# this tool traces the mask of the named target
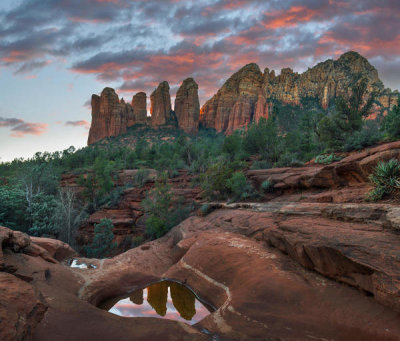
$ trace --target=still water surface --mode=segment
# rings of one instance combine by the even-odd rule
[[[110,299],[102,303],[99,307],[112,313],[120,316],[129,317],[152,317],[169,319],[184,322],[190,324],[194,324],[198,322],[208,315],[212,310],[199,301],[194,293],[184,285],[171,281],[162,281],[124,296]]]

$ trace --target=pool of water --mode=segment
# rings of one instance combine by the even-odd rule
[[[190,324],[194,324],[200,321],[214,310],[207,305],[202,303],[194,293],[189,288],[182,284],[172,281],[164,281],[152,284],[143,289],[137,290],[129,294],[104,301],[100,304],[99,308],[103,309],[120,316],[129,317],[152,317],[168,319],[184,322]]]
[[[76,259],[72,259],[70,263],[70,267],[74,268],[87,269],[96,269],[96,266],[92,264],[87,264],[80,261]]]

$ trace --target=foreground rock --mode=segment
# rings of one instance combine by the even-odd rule
[[[53,261],[20,253],[21,248],[4,245],[3,269],[16,269],[16,273],[32,278],[30,285],[41,294],[48,309],[46,315],[32,332],[33,340],[113,339],[124,340],[208,340],[212,334],[223,340],[281,340],[333,339],[338,340],[396,340],[400,338],[400,236],[396,231],[396,205],[355,205],[295,203],[235,204],[236,209],[218,209],[205,217],[191,217],[173,229],[165,237],[106,260],[82,260],[94,264],[96,269],[72,269]],[[162,278],[172,278],[186,283],[204,299],[219,308],[194,326],[171,321],[148,318],[122,318],[98,309],[96,305],[105,299],[136,290]],[[19,237],[18,245],[32,244],[31,240]]]
[[[42,320],[48,308],[45,298],[36,285],[37,279],[47,281],[53,276],[49,268],[56,267],[60,269],[65,268],[57,262],[77,254],[68,245],[59,241],[43,238],[30,238],[26,234],[8,229],[0,226],[0,338],[2,341],[15,340],[32,340],[32,334],[36,327]]]

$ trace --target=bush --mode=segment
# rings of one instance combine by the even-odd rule
[[[371,174],[369,178],[375,187],[369,194],[367,199],[374,201],[382,200],[385,196],[389,196],[400,189],[400,163],[397,159],[392,159],[387,162],[380,161],[375,168],[373,174]]]
[[[231,192],[234,196],[239,198],[242,197],[247,185],[247,180],[243,172],[239,171],[240,172],[235,172],[227,181],[227,187]]]
[[[333,153],[329,154],[325,154],[319,155],[315,158],[315,163],[322,164],[329,164],[333,162],[338,161],[342,159],[342,157],[338,156],[337,156]]]
[[[229,191],[227,183],[231,177],[234,171],[227,163],[221,161],[214,164],[210,166],[204,174],[203,173],[200,179],[201,181],[201,187],[203,188],[205,196],[210,199],[220,199],[225,198]]]
[[[200,208],[201,215],[204,216],[205,216],[212,212],[213,210],[212,206],[208,204],[203,204]]]
[[[266,180],[261,184],[261,188],[264,193],[271,192],[273,192],[274,188],[274,184],[273,182],[269,180]]]
[[[134,177],[134,185],[138,187],[142,187],[147,181],[149,177],[149,173],[150,173],[148,169],[139,169]]]
[[[101,258],[108,256],[111,256],[113,252],[116,247],[116,243],[112,242],[114,238],[113,230],[114,226],[110,219],[101,219],[100,223],[95,225],[94,233],[94,237],[92,243],[84,248],[86,253],[88,257]]]
[[[360,131],[355,131],[347,137],[346,141],[345,139],[343,150],[346,151],[359,150],[366,147],[373,145],[382,140],[383,136],[382,132],[379,129],[378,122],[370,120],[366,121],[363,127]]]

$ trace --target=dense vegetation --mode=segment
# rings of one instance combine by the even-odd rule
[[[380,141],[400,138],[400,108],[396,107],[384,117],[379,115],[373,120],[364,119],[374,103],[373,93],[365,102],[366,84],[362,79],[354,86],[350,96],[340,98],[326,112],[321,109],[315,99],[303,99],[302,106],[296,107],[275,103],[273,112],[268,120],[263,119],[250,125],[246,131],[237,131],[232,135],[226,137],[211,130],[201,129],[197,137],[188,136],[177,130],[154,131],[149,128],[132,127],[126,136],[107,139],[95,145],[76,150],[72,147],[61,152],[49,153],[39,153],[27,160],[18,159],[0,164],[0,224],[38,236],[53,236],[73,244],[75,231],[87,215],[102,207],[111,207],[117,204],[124,189],[116,185],[118,169],[141,169],[133,183],[125,186],[142,186],[146,182],[148,169],[156,169],[160,175],[153,188],[148,192],[142,206],[147,216],[147,238],[158,238],[187,216],[192,208],[183,206],[179,198],[173,198],[166,179],[175,177],[180,169],[185,169],[195,177],[204,190],[204,195],[211,200],[237,200],[256,199],[260,194],[255,191],[242,172],[250,165],[253,169],[300,165],[316,156],[316,162],[329,163],[338,159],[337,152],[348,151],[372,145]],[[93,241],[92,250],[86,249],[87,254],[106,252],[99,249],[103,238],[110,238],[110,222],[103,222],[96,227],[99,238]],[[79,177],[78,184],[84,188],[82,195],[77,195],[73,188],[59,185],[62,173],[73,173]],[[169,139],[147,139],[149,135],[165,134],[173,138]],[[271,192],[273,185],[266,182],[260,189],[264,192]],[[127,136],[135,136],[135,142],[132,146],[124,143]],[[378,193],[374,198],[379,199]]]

